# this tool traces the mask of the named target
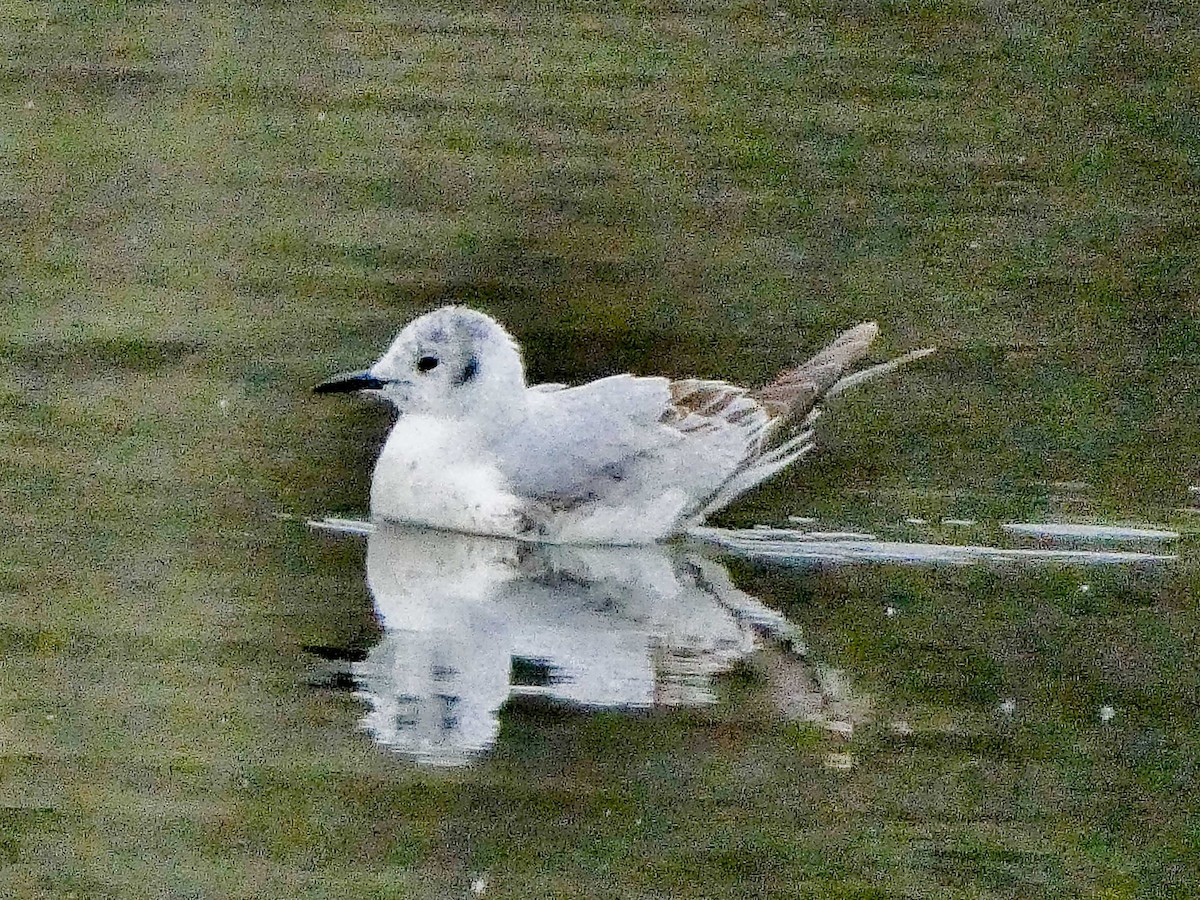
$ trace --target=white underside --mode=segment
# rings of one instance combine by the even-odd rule
[[[621,482],[606,486],[593,497],[563,505],[519,495],[476,427],[459,420],[410,415],[401,417],[391,431],[374,470],[371,497],[373,518],[474,534],[509,537],[553,543],[634,545],[657,542],[680,530],[689,514],[724,481],[742,453],[718,455],[704,442],[678,440],[660,450],[640,456]]]
[[[371,496],[371,511],[374,518],[417,524],[470,533],[494,535],[514,535],[517,531],[525,504],[509,490],[507,481],[494,460],[479,444],[478,435],[458,421],[425,416],[403,416],[392,429],[374,469]]]

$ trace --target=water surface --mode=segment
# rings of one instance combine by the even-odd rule
[[[1181,4],[774,4],[184,3],[0,3],[0,296],[0,895],[37,898],[286,897],[494,897],[1191,897],[1200,894],[1197,499],[1200,476],[1196,20]],[[498,553],[477,583],[528,627],[467,645],[491,686],[467,763],[433,766],[375,738],[400,724],[391,710],[423,632],[399,636],[371,593],[369,540],[310,531],[305,518],[364,515],[371,462],[389,421],[378,409],[313,399],[311,385],[375,358],[403,322],[442,302],[469,302],[505,322],[524,346],[533,379],[574,383],[622,371],[760,384],[860,320],[881,323],[880,359],[935,344],[940,354],[841,398],[820,424],[820,452],[741,501],[717,525],[738,531],[762,524],[844,533],[840,564],[773,534],[746,537],[758,549],[666,547],[666,562],[612,567]],[[1179,540],[1130,544],[1004,533],[1002,524],[1051,522],[1178,531]],[[1002,560],[959,549],[954,565],[881,558],[883,544],[1038,550]],[[741,594],[787,621],[792,649],[721,602]],[[1157,563],[1048,558],[1041,551],[1175,555]],[[684,601],[706,611],[712,632],[671,611]],[[565,590],[569,628],[547,612]],[[827,708],[823,722],[806,702],[815,683]],[[461,590],[432,578],[424,601]],[[644,704],[652,692],[690,702]]]
[[[359,723],[377,743],[421,764],[455,766],[479,760],[497,740],[502,706],[515,697],[536,697],[584,709],[643,710],[676,706],[704,707],[717,702],[714,680],[756,655],[769,659],[766,690],[785,719],[814,723],[848,736],[868,716],[869,700],[854,696],[846,673],[820,664],[811,655],[800,626],[735,586],[713,547],[759,563],[831,569],[853,566],[867,571],[889,562],[922,567],[975,564],[1038,567],[1073,565],[1080,571],[1118,565],[1154,580],[1179,556],[1110,548],[1112,543],[1162,542],[1179,536],[1166,530],[1066,523],[1004,523],[1002,533],[1090,539],[1103,548],[1004,547],[877,540],[865,533],[767,528],[738,531],[702,527],[674,546],[632,547],[557,546],[327,518],[311,526],[361,538],[367,543],[365,579],[382,632],[379,641],[346,672],[368,710]],[[1016,713],[1017,698],[1008,695],[997,703],[1005,718]],[[895,729],[911,734],[911,723],[887,708]],[[1097,714],[1105,724],[1117,717],[1112,703],[1103,703]],[[883,615],[893,620],[901,608],[888,602]],[[1091,580],[1079,580],[1078,592],[1091,594]]]
[[[343,722],[388,755],[430,772],[469,765],[466,785],[514,778],[573,787],[557,825],[588,846],[639,846],[653,835],[676,840],[692,828],[663,804],[731,815],[730,797],[739,796],[736,830],[698,826],[697,839],[727,841],[741,874],[788,857],[750,849],[764,839],[876,860],[888,858],[882,845],[856,843],[879,828],[910,850],[896,872],[977,878],[1003,892],[1039,889],[1068,877],[1094,884],[1070,866],[1096,866],[1094,853],[1142,867],[1137,878],[1184,886],[1194,878],[1187,834],[1195,824],[1193,755],[1200,739],[1194,712],[1200,680],[1194,648],[1194,544],[1157,535],[1147,551],[1145,530],[1092,523],[1089,529],[973,524],[1023,547],[868,539],[868,535],[811,522],[808,529],[705,530],[706,540],[649,548],[556,547],[384,527],[312,533],[311,541],[364,546],[364,576],[380,629],[377,641],[344,666],[359,713]],[[1126,843],[1133,808],[1159,854],[1149,861]],[[1065,529],[1072,547],[1027,545]],[[916,526],[878,522],[874,530],[895,537]],[[584,802],[575,790],[600,790],[599,808]],[[963,817],[980,836],[962,844]]]

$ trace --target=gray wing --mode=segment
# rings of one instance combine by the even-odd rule
[[[600,498],[652,497],[669,488],[690,498],[687,508],[702,518],[809,452],[814,445],[812,427],[824,398],[932,351],[923,351],[850,375],[879,332],[875,323],[863,323],[844,332],[807,362],[781,373],[769,385],[753,390],[714,380],[649,378],[619,375],[571,388],[551,386],[530,388],[530,414],[525,427],[514,431],[497,451],[516,491],[562,509]]]
[[[547,390],[538,385],[529,390],[529,418],[496,448],[503,468],[514,489],[522,495],[544,500],[554,505],[571,505],[594,498],[625,478],[629,467],[637,460],[680,440],[680,435],[661,422],[671,403],[669,383],[665,378],[616,375],[576,387]]]

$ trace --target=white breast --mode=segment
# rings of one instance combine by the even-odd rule
[[[512,534],[517,531],[523,502],[512,493],[507,480],[482,442],[477,429],[455,420],[416,415],[407,415],[400,418],[391,431],[374,469],[371,496],[372,517],[473,533]]]

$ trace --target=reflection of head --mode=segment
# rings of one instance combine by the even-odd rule
[[[585,548],[521,544],[503,539],[385,528],[369,535],[366,576],[385,630],[383,639],[355,670],[362,696],[372,707],[362,723],[379,742],[420,761],[447,766],[466,762],[496,740],[499,709],[511,693],[535,694],[588,706],[634,707],[712,703],[711,678],[754,649],[757,635],[765,631],[785,640],[792,638],[785,620],[733,586],[720,564],[655,548]]]
[[[355,669],[360,696],[372,706],[362,723],[377,741],[425,763],[452,766],[470,761],[472,754],[493,744],[499,727],[497,712],[508,696],[511,652],[507,625],[494,601],[505,583],[516,575],[517,544],[478,537],[412,530],[381,529],[368,537],[367,581],[385,631],[382,640]]]
[[[510,656],[502,644],[478,640],[490,631],[486,624],[462,620],[457,629],[424,631],[386,630],[379,644],[354,669],[360,688],[358,696],[372,705],[361,724],[380,743],[420,761],[435,765],[457,765],[469,762],[473,755],[494,743],[499,726],[497,715],[509,692]]]

